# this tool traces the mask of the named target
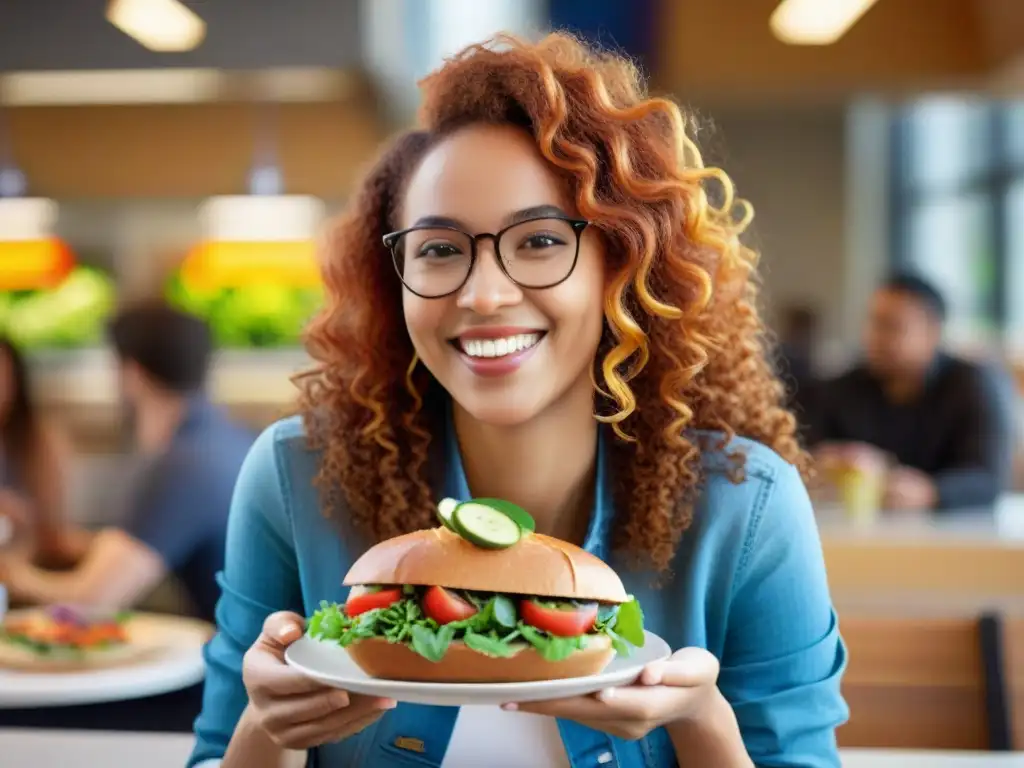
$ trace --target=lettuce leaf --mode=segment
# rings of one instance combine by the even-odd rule
[[[558,661],[585,647],[589,637],[608,636],[617,654],[627,656],[644,642],[642,610],[635,598],[621,605],[600,605],[596,626],[590,634],[571,637],[554,636],[524,622],[518,614],[516,598],[507,595],[460,592],[460,596],[474,604],[480,610],[470,618],[441,625],[424,614],[419,601],[420,589],[404,586],[402,599],[385,608],[374,609],[353,617],[346,615],[344,604],[322,602],[307,623],[307,634],[313,639],[335,643],[344,648],[362,639],[377,637],[396,643],[403,643],[426,659],[436,663],[443,658],[452,642],[461,641],[477,652],[497,658],[513,656],[525,643],[533,647],[545,660]]]

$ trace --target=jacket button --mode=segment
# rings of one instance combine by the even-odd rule
[[[604,765],[612,762],[614,758],[611,752],[606,751],[597,756],[597,764]]]

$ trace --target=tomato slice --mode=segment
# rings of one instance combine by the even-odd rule
[[[360,594],[354,597],[350,597],[345,604],[345,612],[348,616],[353,617],[374,609],[385,608],[399,601],[402,597],[402,591],[399,587]]]
[[[423,599],[423,607],[425,614],[439,624],[446,624],[451,622],[464,620],[478,613],[478,609],[472,604],[440,586],[432,586],[426,592]]]
[[[585,634],[594,629],[599,609],[596,603],[587,603],[576,607],[556,608],[546,607],[531,599],[521,601],[520,612],[523,621],[537,629],[547,632],[552,635],[564,637],[573,637]]]

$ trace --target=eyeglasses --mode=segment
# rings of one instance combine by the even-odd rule
[[[585,220],[556,217],[541,217],[518,222],[495,233],[482,233],[471,235],[455,227],[439,226],[421,226],[386,234],[382,241],[391,252],[396,270],[403,284],[413,293],[423,298],[441,298],[458,292],[468,281],[477,259],[479,242],[486,239],[493,242],[498,265],[506,276],[519,287],[529,289],[547,289],[564,282],[574,270],[579,252],[580,236],[589,223]]]

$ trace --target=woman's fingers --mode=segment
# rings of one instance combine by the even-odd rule
[[[319,722],[333,721],[339,717],[343,720],[354,720],[371,713],[378,714],[394,707],[397,703],[391,700],[352,695],[338,689],[328,689],[317,694],[273,699],[266,702],[260,707],[261,719],[265,729],[274,733],[283,733],[301,725],[314,725]]]
[[[262,646],[283,660],[285,649],[302,636],[304,629],[304,619],[296,613],[283,611],[271,614],[266,619],[260,636],[255,645]]]
[[[360,716],[352,718],[351,713],[340,711],[325,719],[297,725],[283,731],[277,740],[282,746],[292,749],[307,749],[327,743],[331,743],[356,734],[375,722],[384,714],[385,710],[378,709],[365,712]]]
[[[258,705],[265,701],[285,697],[318,693],[334,690],[286,665],[274,653],[257,643],[245,655],[243,666],[243,679],[252,700]]]

